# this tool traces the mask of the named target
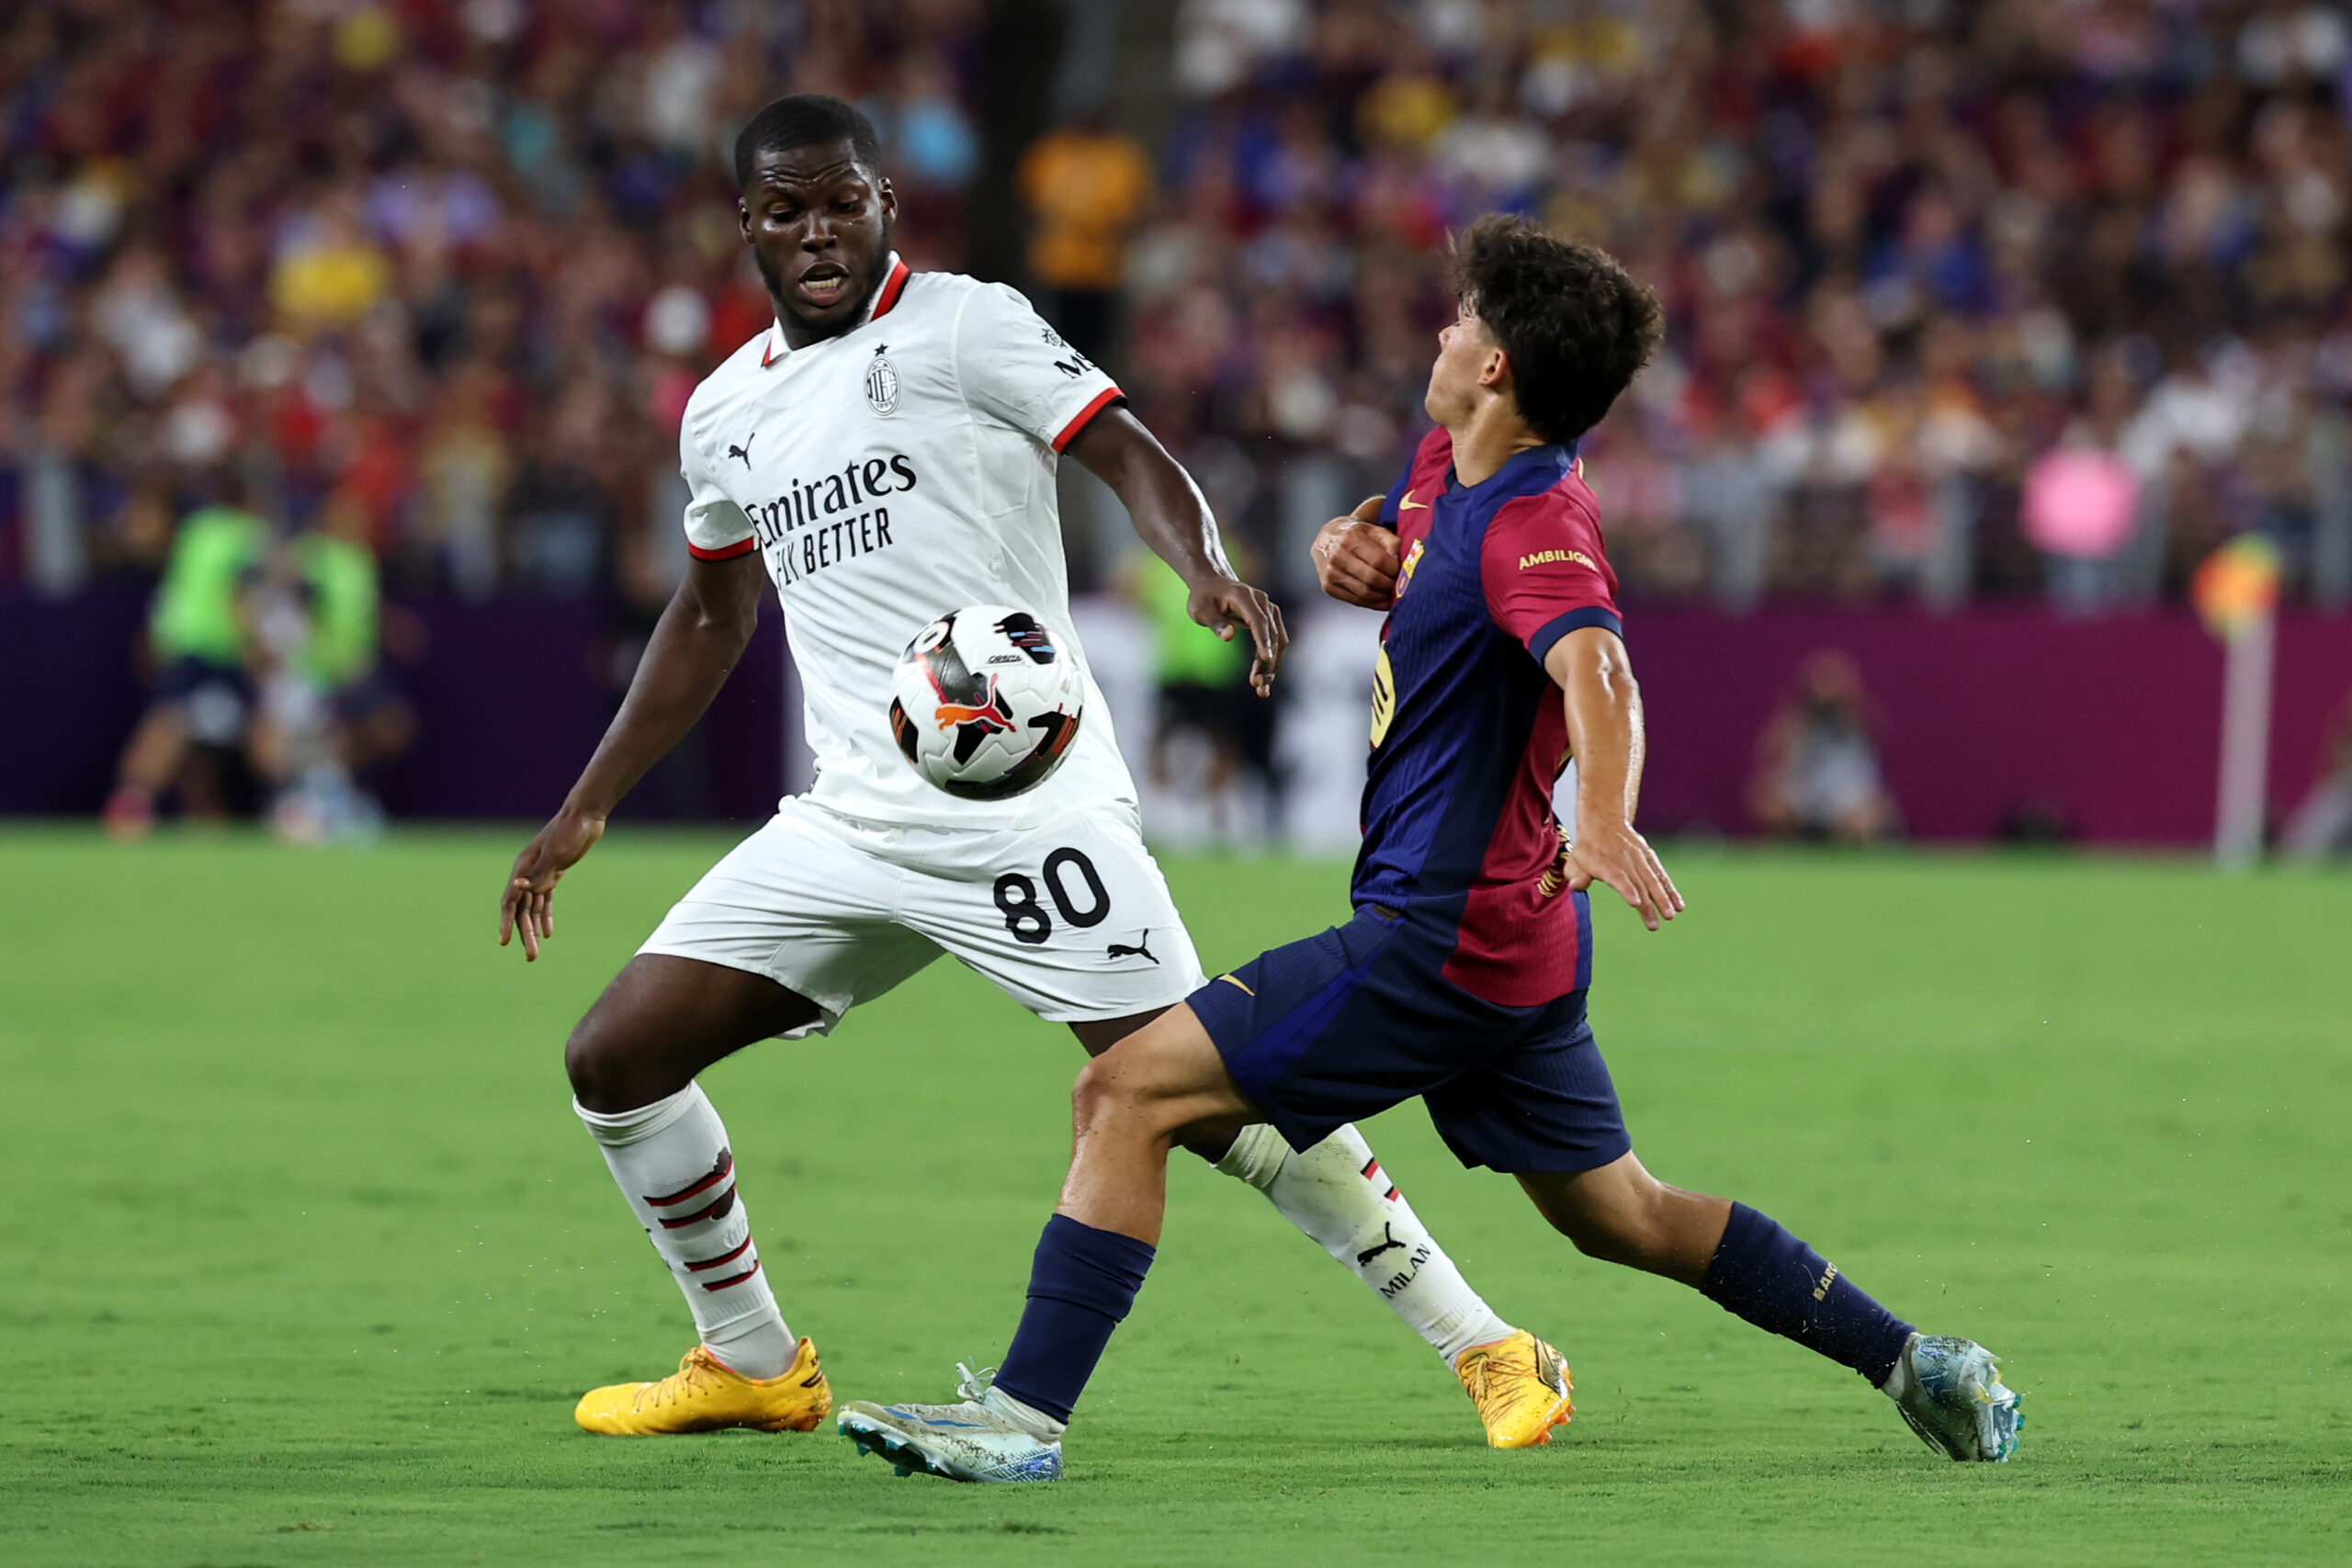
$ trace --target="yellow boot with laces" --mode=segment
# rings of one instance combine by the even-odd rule
[[[812,1431],[831,1412],[831,1394],[810,1340],[800,1338],[793,1364],[777,1377],[755,1381],[734,1371],[705,1347],[697,1346],[682,1358],[678,1371],[656,1382],[624,1383],[594,1389],[581,1398],[573,1413],[578,1426],[594,1434],[622,1436],[675,1435],[741,1427],[764,1431]]]
[[[1505,1339],[1464,1350],[1455,1361],[1456,1375],[1476,1406],[1492,1449],[1521,1449],[1548,1444],[1552,1427],[1567,1423],[1573,1413],[1570,1370],[1554,1347],[1521,1329]]]

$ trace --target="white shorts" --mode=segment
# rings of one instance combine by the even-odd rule
[[[947,952],[1043,1019],[1062,1023],[1119,1018],[1173,1006],[1206,979],[1158,866],[1142,841],[1134,807],[1113,800],[1046,827],[987,831],[868,823],[792,796],[775,818],[729,852],[673,908],[639,951],[695,959],[764,976],[817,1003],[820,1020],[791,1034],[829,1033],[851,1008],[885,993]]]

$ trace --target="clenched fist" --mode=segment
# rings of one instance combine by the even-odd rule
[[[1320,585],[1326,593],[1340,602],[1382,612],[1392,605],[1400,568],[1396,534],[1376,522],[1382,499],[1374,496],[1360,505],[1352,515],[1329,521],[1317,534],[1310,549]]]

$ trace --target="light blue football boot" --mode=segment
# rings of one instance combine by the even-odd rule
[[[2014,1455],[2024,1421],[2019,1406],[2020,1395],[1999,1382],[1996,1357],[1968,1338],[1926,1336],[1913,1333],[1883,1390],[1894,1399],[1905,1420],[1927,1444],[1956,1461],[2005,1462]]]
[[[888,1460],[900,1477],[923,1472],[960,1482],[1002,1483],[1055,1481],[1062,1475],[1060,1425],[993,1389],[991,1371],[975,1373],[967,1364],[958,1363],[960,1404],[880,1405],[853,1401],[839,1407],[836,1428],[860,1450]]]

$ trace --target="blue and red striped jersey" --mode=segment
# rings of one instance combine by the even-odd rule
[[[1451,436],[1441,427],[1425,438],[1381,511],[1398,536],[1403,564],[1375,673],[1370,761],[1363,807],[1363,840],[1351,882],[1353,902],[1399,908],[1451,937],[1444,976],[1487,1000],[1508,1006],[1534,1006],[1589,985],[1590,920],[1586,895],[1565,890],[1564,839],[1550,801],[1567,750],[1563,695],[1542,666],[1554,643],[1581,626],[1623,631],[1593,495],[1583,481],[1572,447],[1551,444],[1518,454],[1481,484],[1464,487],[1453,473]]]

